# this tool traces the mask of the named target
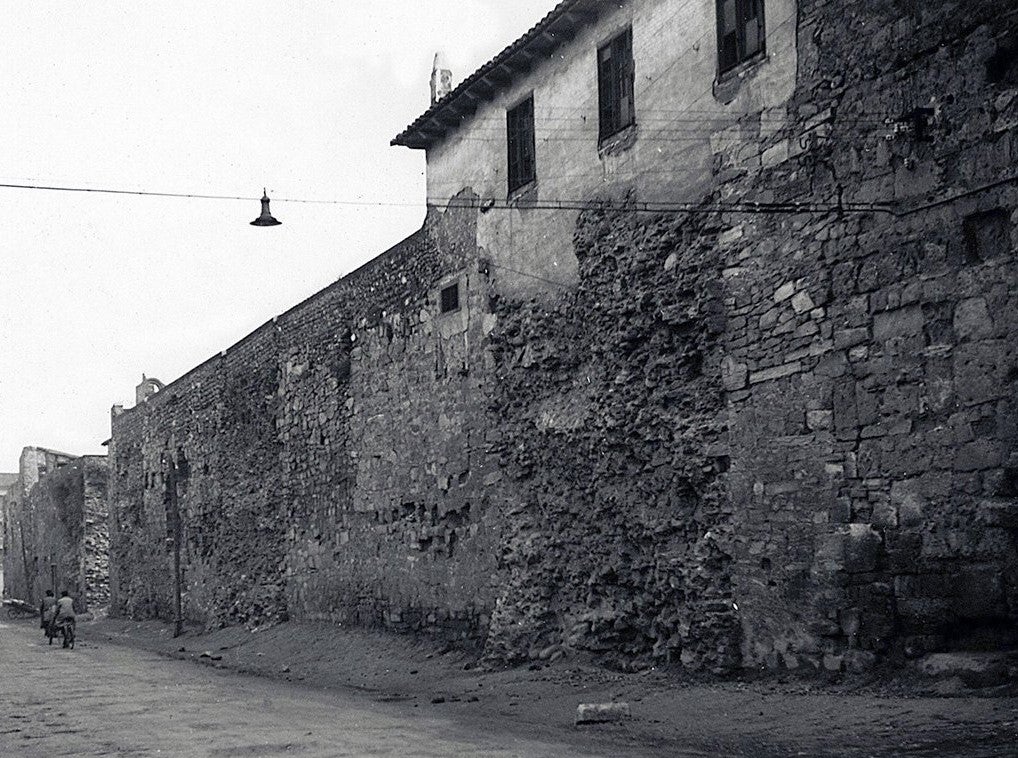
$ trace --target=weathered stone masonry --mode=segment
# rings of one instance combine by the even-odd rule
[[[738,662],[731,580],[732,513],[723,478],[729,464],[720,367],[724,316],[714,232],[694,218],[664,218],[648,221],[632,213],[594,212],[582,216],[575,240],[580,263],[580,287],[549,306],[502,305],[495,339],[498,373],[492,423],[501,426],[509,523],[502,556],[507,572],[488,641],[490,654],[511,659],[561,644],[602,653],[620,662],[651,655],[697,667],[726,668]]]
[[[111,451],[114,473],[111,489],[114,610],[134,615],[170,616],[173,596],[171,462],[177,462],[177,503],[184,522],[183,577],[186,616],[208,624],[239,622],[254,624],[295,616],[411,628],[430,627],[461,637],[478,637],[493,590],[493,558],[482,489],[487,472],[478,392],[487,287],[463,240],[470,223],[452,222],[453,213],[433,216],[426,229],[270,323],[128,412],[114,412]],[[461,307],[453,313],[439,314],[439,285],[459,282]]]
[[[720,213],[697,224],[622,212],[606,220],[582,217],[575,238],[580,287],[538,308],[506,303],[499,307],[497,416],[505,434],[504,462],[515,491],[505,499],[513,518],[502,549],[507,575],[488,641],[498,654],[515,658],[559,643],[631,659],[675,659],[692,666],[861,667],[883,655],[1013,643],[1018,573],[1016,546],[1016,335],[1015,188],[1001,179],[1015,162],[1015,28],[992,3],[967,5],[961,26],[953,3],[906,12],[900,3],[855,3],[848,14],[821,3],[800,3],[798,39],[800,66],[795,95],[786,110],[753,114],[711,135],[717,188],[707,201],[878,203],[895,212]],[[928,104],[930,144],[902,115]]]
[[[887,203],[897,213],[825,214],[742,217],[722,236],[728,311],[726,373],[732,446],[731,496],[738,507],[736,593],[743,615],[743,661],[777,666],[866,664],[875,652],[917,653],[951,647],[1001,643],[1013,636],[1016,601],[1015,487],[1018,271],[1015,260],[1015,184],[1000,182],[1016,163],[1014,19],[1000,14],[1001,3],[921,4],[868,2],[836,10],[823,3],[802,3],[799,35],[800,77],[791,112],[800,114],[793,129],[760,141],[762,172],[722,154],[720,170],[736,177],[720,191],[767,199]],[[929,106],[930,123],[895,131],[878,123],[908,113]]]
[[[422,231],[113,421],[111,508],[114,607],[122,612],[168,615],[172,593],[168,531],[167,461],[177,461],[179,506],[185,517],[185,609],[197,621],[261,623],[289,616],[434,631],[485,644],[490,657],[513,660],[572,647],[638,666],[657,660],[719,671],[738,666],[858,668],[878,657],[1010,642],[1018,615],[1018,406],[1017,185],[1006,180],[1018,154],[1018,45],[1013,2],[885,2],[799,2],[794,14],[796,78],[787,103],[705,122],[694,150],[710,152],[705,206],[734,201],[787,204],[766,212],[640,214],[621,207],[584,211],[572,227],[577,277],[554,287],[543,267],[527,287],[514,286],[540,247],[490,256],[477,232],[478,211],[432,211]],[[751,66],[706,93],[718,103],[751,102],[758,68]],[[529,246],[559,215],[510,210]],[[636,173],[605,189],[609,197],[656,200]],[[439,291],[459,281],[462,309],[441,314]]]
[[[19,475],[4,504],[5,552],[5,592],[10,596],[36,602],[55,579],[57,591],[67,589],[76,600],[80,611],[94,611],[107,606],[109,597],[108,581],[107,486],[107,461],[105,456],[87,456],[75,458],[40,448],[25,448],[21,457]]]

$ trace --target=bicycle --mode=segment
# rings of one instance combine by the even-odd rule
[[[62,648],[66,648],[74,649],[75,643],[75,620],[71,618],[65,618],[56,622],[57,629],[62,638]]]

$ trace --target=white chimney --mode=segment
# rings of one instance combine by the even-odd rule
[[[443,53],[440,51],[435,54],[431,79],[431,103],[433,104],[440,100],[452,90],[452,73],[450,69]]]

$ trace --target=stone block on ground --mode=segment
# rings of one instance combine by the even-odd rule
[[[915,664],[917,671],[927,676],[941,679],[960,678],[968,687],[988,687],[1006,683],[1018,675],[1018,651],[1008,652],[971,652],[937,653],[926,656]]]
[[[630,705],[626,702],[614,702],[612,703],[604,703],[582,704],[578,705],[575,721],[576,726],[582,725],[604,723],[613,723],[630,720],[632,716]]]

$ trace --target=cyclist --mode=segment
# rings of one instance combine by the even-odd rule
[[[56,616],[55,623],[58,630],[65,623],[70,624],[72,632],[71,639],[73,639],[73,633],[76,622],[76,617],[74,609],[74,602],[67,591],[63,590],[59,599],[56,603]],[[65,648],[68,644],[66,635],[65,635],[64,644]]]

